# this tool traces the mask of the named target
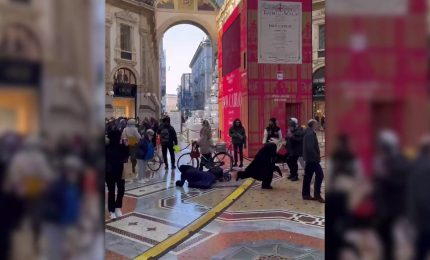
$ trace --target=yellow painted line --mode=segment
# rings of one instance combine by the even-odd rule
[[[192,236],[200,230],[211,221],[216,218],[220,214],[242,195],[248,189],[252,186],[255,180],[251,179],[248,179],[240,186],[227,197],[213,208],[190,224],[171,236],[154,246],[135,258],[137,260],[146,260],[157,259],[168,252],[170,250],[174,248],[187,239]]]

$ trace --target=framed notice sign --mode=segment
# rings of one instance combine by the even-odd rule
[[[266,1],[259,1],[258,12],[258,63],[271,64],[302,64],[302,3],[294,2]]]

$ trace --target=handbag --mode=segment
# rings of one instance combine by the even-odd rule
[[[277,153],[278,155],[282,156],[286,156],[288,153],[288,151],[285,145],[282,145],[282,146]]]
[[[199,158],[200,156],[200,154],[197,143],[195,141],[192,145],[191,154],[191,158]]]

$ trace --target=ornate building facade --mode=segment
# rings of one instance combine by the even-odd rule
[[[119,116],[144,118],[145,117],[153,117],[158,118],[161,112],[160,95],[160,75],[159,50],[156,38],[154,15],[154,9],[151,3],[144,1],[106,0],[106,7],[106,117],[119,117]]]
[[[312,92],[313,98],[313,117],[317,116],[320,117],[325,116],[325,0],[313,0],[312,3],[312,53],[313,81],[312,86],[313,90]]]

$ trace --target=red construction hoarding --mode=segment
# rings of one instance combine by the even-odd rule
[[[289,116],[298,118],[301,124],[305,124],[312,116],[312,47],[311,14],[312,4],[310,0],[288,1],[272,1],[242,0],[224,24],[219,33],[219,66],[220,84],[219,88],[220,120],[221,139],[229,143],[228,131],[235,118],[241,119],[247,131],[248,137],[248,149],[244,153],[252,158],[261,147],[264,129],[271,117],[276,117],[284,135],[285,135]],[[275,43],[279,40],[283,46]],[[279,38],[288,35],[285,39]]]

